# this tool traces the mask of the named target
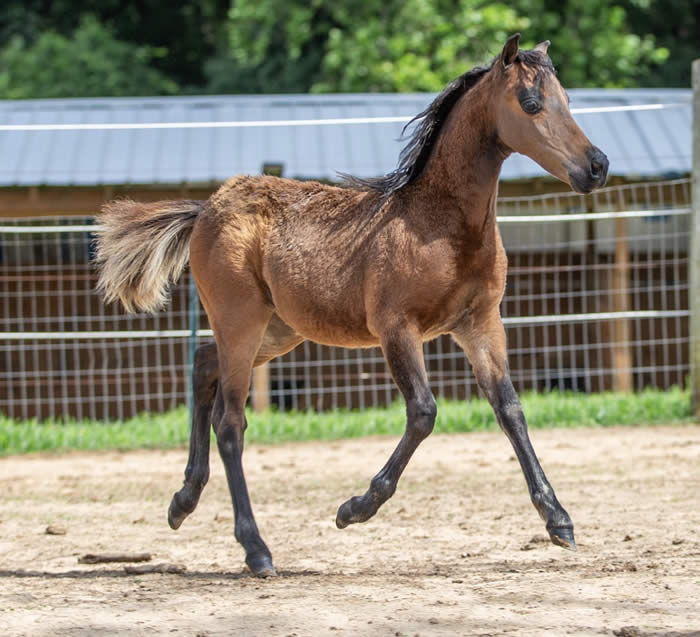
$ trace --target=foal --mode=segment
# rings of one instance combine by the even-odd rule
[[[251,368],[292,349],[304,340],[347,347],[381,346],[390,371],[406,402],[407,428],[396,449],[362,496],[354,496],[338,508],[337,527],[368,520],[392,494],[416,447],[433,429],[437,408],[428,383],[422,352],[423,342],[449,332],[467,354],[475,374],[520,462],[532,500],[554,544],[575,549],[573,525],[545,476],[529,440],[526,422],[508,372],[505,335],[499,309],[505,286],[507,262],[497,226],[495,208],[501,164],[512,151],[526,154],[578,192],[587,193],[605,183],[608,161],[604,154],[590,143],[570,115],[567,96],[557,79],[544,42],[531,51],[520,51],[516,34],[489,66],[472,69],[450,84],[417,119],[416,129],[400,157],[398,169],[383,177],[365,180],[349,178],[349,189],[269,177],[237,177],[228,181],[206,202],[186,201],[143,204],[123,200],[106,205],[101,220],[104,225],[98,244],[99,286],[108,300],[120,299],[128,310],[156,310],[165,302],[168,283],[179,276],[189,256],[191,271],[214,333],[215,343],[198,349],[193,372],[195,404],[190,450],[184,486],[172,499],[168,523],[176,529],[194,509],[208,477],[209,427],[213,425],[232,497],[235,516],[235,535],[246,551],[246,563],[256,576],[275,574],[269,550],[261,538],[251,508],[241,460]]]

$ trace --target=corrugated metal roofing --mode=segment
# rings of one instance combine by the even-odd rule
[[[259,174],[265,163],[282,164],[285,177],[334,179],[338,171],[366,177],[381,174],[394,169],[402,143],[398,141],[402,126],[399,122],[366,124],[262,128],[112,130],[0,131],[0,186],[58,185],[187,184],[217,183],[240,173]],[[202,96],[155,98],[116,98],[0,101],[0,124],[176,122],[282,120],[398,116],[411,116],[421,111],[434,96],[430,94],[337,94],[327,95]],[[645,177],[677,175],[691,171],[692,120],[689,90],[626,90],[570,89],[571,107],[625,106],[635,104],[676,104],[682,102],[688,106],[658,110],[576,114],[576,118],[593,143],[603,148],[610,158],[611,174]],[[542,176],[547,173],[526,157],[514,154],[504,165],[502,178],[507,180]]]

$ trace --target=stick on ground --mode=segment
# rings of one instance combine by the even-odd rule
[[[111,563],[116,562],[149,562],[152,558],[151,553],[135,553],[131,554],[127,553],[105,553],[103,554],[86,554],[78,558],[78,562],[83,564]]]

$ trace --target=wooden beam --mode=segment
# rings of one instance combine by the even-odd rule
[[[110,186],[88,187],[24,187],[0,188],[0,218],[12,218],[48,216],[90,216],[98,214],[102,204],[110,199],[127,197],[139,201],[153,201],[167,199],[182,199],[184,191],[190,199],[207,199],[218,186],[189,186],[183,191],[182,185],[158,186]]]
[[[613,312],[626,312],[630,310],[629,293],[629,248],[626,224],[626,219],[618,217],[615,221],[616,234],[614,271],[612,280]],[[615,319],[613,323],[613,352],[614,386],[615,391],[628,393],[633,390],[633,378],[632,373],[633,361],[630,343],[630,325],[628,319]],[[619,209],[625,207],[620,204]]]
[[[692,190],[692,205],[693,209],[690,226],[689,285],[690,332],[690,349],[691,395],[692,407],[696,420],[700,422],[700,59],[696,59],[692,65],[693,107],[693,169],[691,186]]]
[[[254,411],[258,413],[264,411],[270,407],[270,385],[269,364],[265,363],[253,369],[253,392],[252,399]]]

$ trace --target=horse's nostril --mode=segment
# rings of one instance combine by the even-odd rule
[[[595,160],[594,159],[591,163],[590,169],[591,175],[592,177],[596,178],[600,177],[602,171],[602,167],[601,163]]]

